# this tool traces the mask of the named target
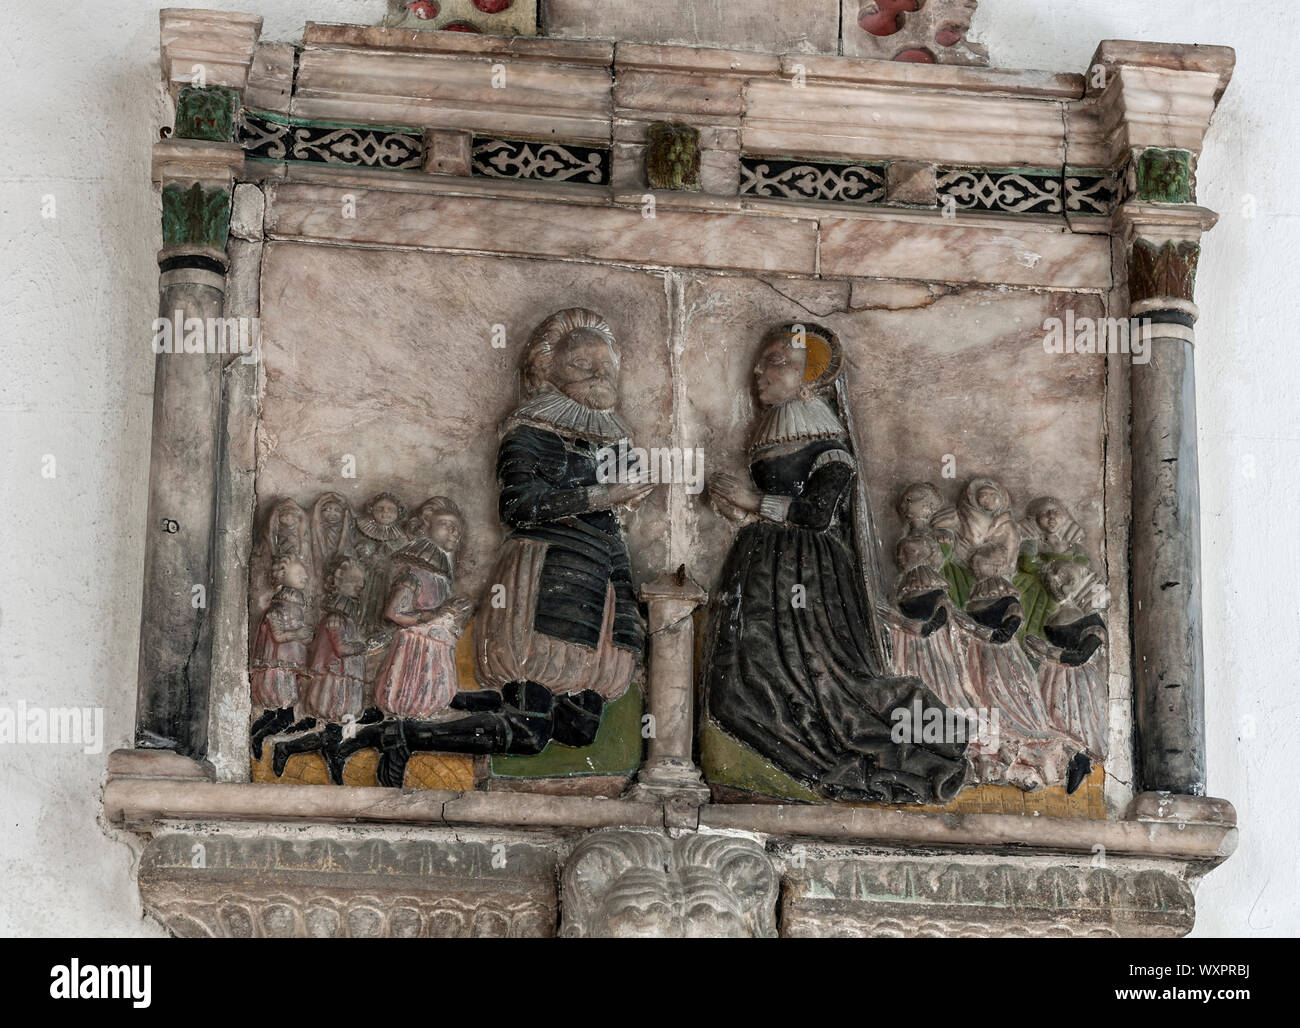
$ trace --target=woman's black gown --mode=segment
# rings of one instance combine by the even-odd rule
[[[882,676],[870,649],[858,557],[852,538],[852,485],[856,471],[842,439],[822,439],[753,460],[749,470],[762,493],[792,497],[784,524],[763,520],[741,528],[724,565],[715,609],[707,689],[708,712],[726,730],[796,778],[830,798],[898,803],[947,802],[960,790],[966,773],[965,743],[895,743],[891,738],[894,709],[945,708],[918,678]]]

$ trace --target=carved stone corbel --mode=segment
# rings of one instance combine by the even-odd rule
[[[688,834],[673,840],[656,833],[613,830],[589,834],[570,854],[561,877],[561,937],[583,938],[776,937],[776,905],[779,881],[775,866],[762,847],[751,839],[733,836]]]

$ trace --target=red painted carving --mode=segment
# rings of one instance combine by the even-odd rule
[[[415,0],[405,5],[419,20],[431,20],[437,17],[440,12],[439,4],[431,0]]]
[[[449,23],[442,27],[444,31],[450,31],[474,33],[481,33],[481,29],[471,22],[462,20]]]
[[[905,49],[894,57],[895,61],[911,63],[936,63],[936,59],[934,55],[927,50],[922,48]]]
[[[473,6],[480,11],[486,14],[498,14],[508,9],[512,4],[514,0],[472,0]]]
[[[875,36],[887,36],[895,34],[902,29],[905,13],[918,11],[920,7],[920,0],[872,0],[863,6],[859,15],[859,24],[862,29]]]

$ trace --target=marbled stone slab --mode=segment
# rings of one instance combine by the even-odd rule
[[[840,15],[838,0],[801,0],[796,4],[783,0],[747,0],[735,3],[720,3],[715,0],[639,0],[635,3],[594,4],[586,0],[542,0],[541,22],[544,34],[557,37],[614,39],[650,43],[674,43],[705,46],[724,46],[775,52],[812,52],[833,54],[838,51]]]
[[[272,187],[268,207],[268,232],[273,236],[385,245],[420,246],[482,252],[674,266],[811,274],[815,269],[817,223],[812,220],[676,210],[661,203],[650,217],[643,207],[599,207],[462,196],[435,196],[338,187],[285,184]],[[344,196],[354,197],[356,217],[343,218]]]
[[[289,44],[261,43],[254,51],[247,84],[242,98],[244,107],[287,115],[290,108],[296,52],[296,48]]]
[[[345,49],[305,49],[300,56],[292,108],[294,117],[347,123],[366,122],[447,129],[460,128],[484,133],[591,142],[608,142],[611,111],[611,79],[608,56],[603,64],[582,60],[573,64],[512,49],[505,52],[380,52]]]
[[[1110,243],[1108,237],[1061,232],[1052,225],[1008,225],[1006,221],[991,223],[974,214],[960,214],[952,218],[931,218],[929,225],[877,218],[822,218],[820,225],[820,268],[824,275],[912,279],[933,282],[978,282],[992,285],[1025,286],[1105,291],[1112,283]]]
[[[1058,100],[1001,97],[927,89],[902,90],[872,83],[847,83],[813,77],[810,64],[801,88],[795,75],[752,80],[746,87],[746,109],[742,124],[743,147],[748,153],[871,158],[901,157],[960,165],[1046,167],[1058,166],[1064,161],[1065,147],[1062,105]]]

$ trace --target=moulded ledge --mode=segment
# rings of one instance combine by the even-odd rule
[[[277,784],[217,783],[201,779],[193,770],[201,766],[166,752],[118,751],[110,757],[110,775],[103,797],[109,821],[145,829],[154,821],[235,821],[466,825],[580,831],[613,827],[656,828],[682,823],[675,805],[612,799],[505,792],[458,792]],[[698,809],[698,829],[756,835],[908,849],[933,848],[971,853],[1094,854],[1098,845],[1115,856],[1196,863],[1208,869],[1226,860],[1236,847],[1235,811],[1226,800],[1142,793],[1130,807],[1125,820],[1108,821],[999,814],[939,814],[899,809],[835,806],[734,804],[705,804]]]

